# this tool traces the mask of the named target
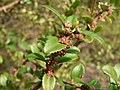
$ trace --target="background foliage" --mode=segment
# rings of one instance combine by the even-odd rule
[[[64,18],[66,16],[75,15],[79,19],[83,16],[89,14],[91,9],[93,5],[93,0],[78,0],[79,4],[80,5],[73,4],[74,0],[20,0],[19,3],[14,6],[0,12],[0,73],[0,77],[4,78],[4,82],[0,82],[2,86],[3,90],[6,89],[6,84],[7,84],[10,90],[17,89],[21,90],[25,90],[31,87],[32,85],[32,88],[36,85],[39,80],[34,76],[27,72],[33,72],[31,71],[37,68],[31,63],[30,62],[24,65],[25,58],[31,51],[36,53],[39,49],[33,47],[40,46],[39,48],[43,48],[38,44],[36,43],[39,42],[37,38],[46,37],[44,36],[52,35],[56,35],[59,33],[55,30],[59,30],[61,27],[61,23],[59,19],[52,12],[47,9],[42,7],[42,5],[48,5],[54,8],[60,12]],[[80,60],[74,61],[64,65],[60,67],[59,71],[58,71],[57,75],[66,80],[70,79],[69,74],[73,67],[80,63],[84,64],[85,68],[86,68],[86,72],[83,78],[84,82],[89,82],[93,79],[97,80],[98,83],[96,87],[100,86],[99,84],[101,83],[101,88],[106,89],[106,85],[108,84],[108,77],[104,75],[101,71],[101,67],[104,65],[108,64],[113,66],[120,61],[120,46],[119,48],[120,42],[119,40],[120,36],[120,12],[117,10],[113,12],[113,16],[111,16],[111,19],[97,23],[100,25],[103,24],[103,28],[101,32],[98,32],[99,35],[103,37],[107,44],[106,46],[100,44],[99,42],[95,41],[92,43],[82,43],[78,46],[80,49]],[[0,7],[4,6],[11,3],[12,2],[14,2],[14,0],[1,0],[0,3]],[[11,81],[6,83],[8,75]],[[110,0],[97,0],[103,2],[105,2]],[[18,71],[20,72],[15,72],[19,69],[18,68],[25,68]],[[57,85],[55,90],[61,89]],[[116,7],[120,5],[119,3],[116,3]],[[40,62],[43,66],[44,68],[44,63]],[[16,75],[18,75],[18,78],[16,78]],[[20,73],[25,73],[26,74],[22,74]]]

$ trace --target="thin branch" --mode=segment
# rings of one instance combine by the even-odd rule
[[[37,90],[42,86],[42,82],[38,83],[33,89],[30,90]]]
[[[0,13],[2,11],[6,12],[7,10],[8,9],[16,5],[21,1],[19,0],[17,0],[9,4],[2,7],[0,7]]]
[[[92,17],[94,14],[94,9],[96,5],[97,0],[94,0],[94,3],[92,8],[91,15]]]

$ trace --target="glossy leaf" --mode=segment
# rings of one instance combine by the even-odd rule
[[[77,54],[80,53],[80,49],[78,47],[74,46],[70,47],[67,51],[67,53],[73,53]]]
[[[35,60],[35,62],[41,66],[45,69],[46,69],[46,62],[45,62],[41,60]]]
[[[44,90],[53,90],[54,89],[56,80],[55,77],[48,77],[45,73],[42,80],[42,85]]]
[[[93,21],[93,18],[89,16],[83,16],[82,18],[89,24],[91,25]]]
[[[75,66],[72,71],[71,73],[71,77],[74,81],[76,78],[81,78],[85,72],[85,69],[83,65],[82,64],[78,64],[80,65]]]
[[[45,58],[40,54],[36,53],[32,53],[27,56],[28,60],[32,61],[33,60],[37,59],[40,60],[45,61]]]
[[[3,74],[1,74],[0,77],[0,86],[4,86],[5,87],[7,83],[7,77]]]
[[[3,59],[1,55],[0,56],[0,64],[4,63],[3,62]]]
[[[102,71],[111,77],[109,78],[111,78],[116,82],[118,78],[117,74],[115,70],[112,66],[108,65],[104,65],[106,66],[103,66],[102,70],[104,70]]]
[[[99,27],[98,25],[94,31],[96,33],[102,30],[103,26],[99,25]]]
[[[61,50],[65,48],[67,46],[58,42],[58,38],[54,36],[48,36],[48,39],[45,45],[44,50],[45,53],[49,53],[50,54]]]
[[[38,49],[36,44],[32,44],[34,45],[31,45],[31,49],[32,53],[39,53],[39,49]]]
[[[98,35],[93,32],[85,30],[82,30],[80,33],[84,34],[93,38],[94,38],[100,42],[98,43],[105,44],[105,41]]]
[[[77,54],[65,53],[67,54],[61,57],[61,56],[56,57],[55,59],[58,60],[59,63],[64,62],[75,60],[79,58]]]
[[[116,64],[114,68],[117,74],[119,82],[120,80],[120,63]]]
[[[67,17],[65,20],[65,22],[70,22],[72,24],[77,21],[78,21],[77,18],[78,17],[76,17],[72,15],[72,16]]]
[[[64,20],[60,13],[58,11],[51,7],[47,5],[44,5],[42,6],[48,9],[54,13],[61,21],[64,25]]]

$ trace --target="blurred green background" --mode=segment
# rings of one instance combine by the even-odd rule
[[[11,72],[14,67],[17,67],[22,65],[22,60],[20,56],[27,53],[25,52],[30,50],[30,45],[32,44],[36,44],[37,40],[37,38],[45,36],[52,34],[55,35],[54,30],[55,28],[59,29],[61,27],[59,19],[51,12],[48,10],[40,6],[46,4],[51,6],[53,7],[60,12],[64,17],[64,15],[68,16],[72,13],[74,13],[79,19],[81,15],[89,14],[89,9],[90,11],[93,4],[93,0],[80,0],[80,4],[75,11],[70,8],[71,2],[75,0],[28,0],[28,2],[18,4],[6,10],[6,12],[1,11],[0,14],[0,55],[3,59],[3,61],[0,65],[0,74],[4,72]],[[108,45],[104,46],[100,45],[96,40],[92,43],[81,43],[79,46],[81,53],[80,52],[81,59],[63,67],[59,70],[59,72],[62,76],[63,78],[68,75],[67,74],[69,70],[70,69],[78,63],[82,63],[85,65],[86,69],[86,73],[84,77],[82,78],[87,82],[88,82],[93,79],[97,79],[102,85],[103,88],[106,88],[108,79],[106,77],[100,70],[102,66],[109,63],[109,64],[113,65],[120,61],[120,11],[117,11],[113,12],[113,16],[114,15],[112,23],[109,23],[102,21],[98,23],[103,25],[103,29],[101,32],[97,33],[104,38],[107,44]],[[1,7],[10,3],[14,1],[15,0],[1,0],[0,3],[0,7]],[[110,0],[97,0],[104,2]]]

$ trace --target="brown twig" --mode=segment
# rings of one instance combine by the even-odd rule
[[[96,5],[97,0],[94,0],[94,3],[92,8],[91,15],[92,17],[94,14],[94,9]]]
[[[7,8],[8,9],[16,5],[21,1],[19,0],[17,0],[9,4],[2,7],[0,7],[0,13],[2,11],[7,12]]]
[[[109,5],[107,12],[106,10],[106,14],[102,15],[103,12],[105,12],[101,10],[99,11],[98,12],[96,16],[95,15],[93,22],[92,23],[91,30],[94,30],[96,27],[98,21],[103,19],[111,15],[113,11],[113,8],[110,6]]]

